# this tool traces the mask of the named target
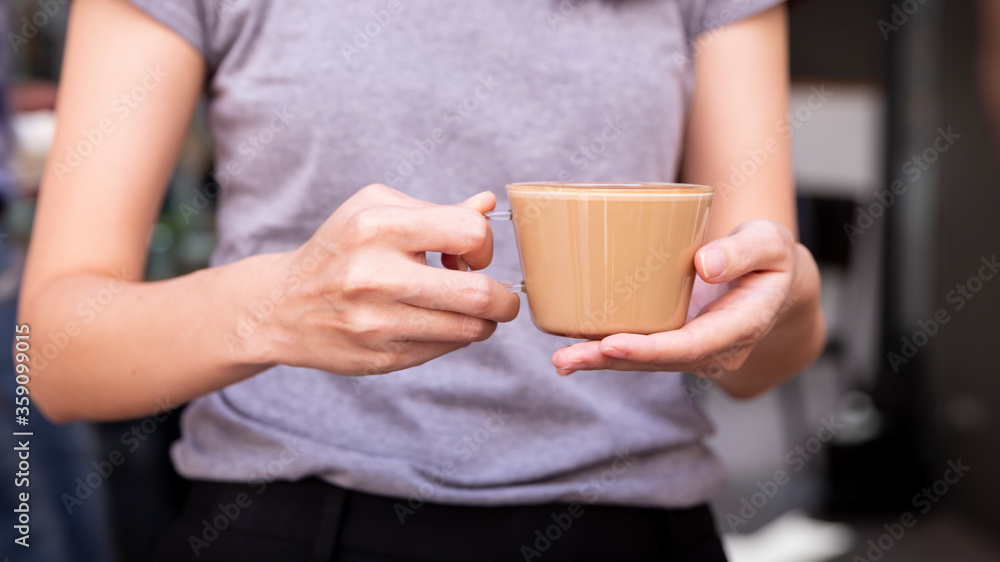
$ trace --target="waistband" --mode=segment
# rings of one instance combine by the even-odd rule
[[[198,560],[226,559],[235,553],[234,543],[247,547],[248,541],[279,545],[302,556],[281,558],[318,561],[343,560],[600,560],[636,560],[725,561],[710,510],[706,505],[683,509],[641,508],[592,504],[552,504],[487,507],[473,507],[426,503],[416,498],[391,498],[353,491],[314,478],[301,481],[246,484],[193,481],[181,518],[166,546],[175,561],[181,551]]]

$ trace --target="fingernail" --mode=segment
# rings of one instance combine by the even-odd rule
[[[711,249],[702,253],[702,268],[707,278],[715,278],[725,273],[726,267],[725,257],[720,250]]]
[[[573,372],[573,371],[582,370],[587,368],[587,364],[583,362],[577,362],[568,364],[560,368],[559,370]],[[565,374],[570,374],[569,372]]]
[[[617,348],[613,347],[607,347],[600,350],[602,354],[613,358],[620,359],[627,359],[627,353]]]

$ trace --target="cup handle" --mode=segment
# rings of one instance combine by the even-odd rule
[[[494,211],[484,213],[484,217],[489,221],[512,221],[512,210]],[[513,292],[517,292],[526,293],[524,281],[516,282],[498,282],[503,286]],[[459,257],[458,259],[460,268],[465,271],[468,271],[468,265]]]

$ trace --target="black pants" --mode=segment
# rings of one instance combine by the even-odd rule
[[[419,561],[560,561],[569,560],[726,562],[708,506],[673,510],[570,504],[554,504],[487,508],[418,503],[345,490],[315,479],[295,483],[281,482],[253,485],[194,482],[182,514],[160,540],[154,561],[319,561],[358,562]]]

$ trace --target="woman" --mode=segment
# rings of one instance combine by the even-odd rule
[[[446,1],[416,5],[393,0],[360,2],[80,0],[74,3],[61,95],[58,136],[42,192],[20,311],[39,340],[75,324],[67,345],[33,380],[32,392],[48,417],[58,421],[146,416],[163,404],[189,402],[172,456],[180,473],[196,481],[183,516],[160,542],[160,559],[404,560],[609,559],[724,560],[705,502],[721,485],[723,468],[701,442],[711,427],[685,394],[681,370],[702,373],[735,397],[755,396],[801,370],[818,354],[824,339],[816,264],[796,239],[789,143],[780,126],[787,111],[786,11],[778,0]],[[497,205],[491,190],[517,180],[675,180],[719,186],[707,244],[697,255],[696,319],[680,330],[652,336],[620,335],[582,344],[542,335],[517,315],[519,299],[485,274],[427,266],[423,252],[442,252],[445,262],[517,271],[513,247],[493,253],[491,232],[482,214]],[[165,282],[140,283],[148,233],[197,100],[204,90],[216,144],[220,205],[215,267]],[[102,290],[114,297],[82,318],[78,308]]]

